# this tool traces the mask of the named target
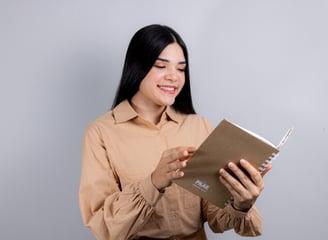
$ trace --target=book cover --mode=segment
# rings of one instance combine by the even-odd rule
[[[185,174],[183,178],[174,180],[174,182],[189,191],[197,195],[222,208],[232,195],[219,180],[219,169],[223,168],[227,169],[227,164],[232,161],[239,165],[240,159],[245,159],[251,163],[256,168],[262,171],[265,167],[279,152],[281,145],[285,142],[291,131],[290,129],[277,147],[265,139],[225,119],[224,118],[205,140],[189,160],[187,167],[183,170]]]

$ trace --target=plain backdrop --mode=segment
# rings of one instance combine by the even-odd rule
[[[263,236],[256,238],[269,240],[284,239],[326,239],[326,233],[328,189],[327,184],[328,150],[328,114],[327,109],[328,65],[328,2],[324,0],[230,0],[196,1],[188,0],[146,1],[75,0],[38,1],[0,0],[0,107],[1,111],[0,124],[0,239],[12,240],[23,239],[94,239],[82,223],[78,206],[78,191],[81,157],[81,141],[86,126],[97,117],[110,109],[119,80],[126,49],[129,41],[136,30],[145,25],[156,23],[169,25],[178,31],[184,39],[189,49],[193,98],[197,112],[210,120],[214,127],[222,118],[227,118],[277,143],[289,127],[294,126],[293,134],[274,163],[273,169],[265,178],[266,187],[257,203],[264,219]],[[232,230],[222,234],[214,234],[207,228],[209,239],[240,239]]]

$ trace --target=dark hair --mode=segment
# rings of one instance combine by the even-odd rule
[[[187,65],[185,71],[185,84],[181,91],[176,98],[174,104],[172,105],[175,110],[187,114],[194,114],[195,112],[192,102],[190,86],[190,82],[188,58],[188,54],[186,46],[180,35],[171,28],[163,25],[153,24],[144,27],[137,31],[132,38],[129,44],[126,55],[121,78],[112,107],[113,108],[126,99],[130,101],[137,92],[141,82],[150,70],[160,54],[166,46],[172,43],[177,43],[182,48]]]

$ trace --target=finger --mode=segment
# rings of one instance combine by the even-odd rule
[[[176,147],[178,148],[169,149],[169,150],[165,152],[165,159],[168,163],[171,162],[178,160],[184,160],[190,158],[191,155],[195,152],[195,148],[193,147]]]
[[[176,172],[183,168],[185,168],[187,164],[187,160],[177,160],[173,162],[167,164],[167,172],[176,171]]]
[[[263,178],[265,174],[266,176],[266,173],[270,171],[272,168],[272,164],[269,164],[264,170],[261,174],[261,175]]]
[[[221,183],[226,187],[232,196],[234,200],[234,202],[238,205],[238,209],[247,209],[253,204],[257,197],[259,192],[254,184],[251,185],[251,190],[245,188],[242,183],[229,174],[226,170],[222,169],[221,168],[220,173],[221,174],[220,179]]]
[[[226,170],[222,168],[219,172],[221,176],[219,176],[225,180],[225,184],[224,184],[233,195],[233,191],[234,192],[238,194],[242,194],[245,190],[245,188],[239,180],[238,180],[233,176]]]
[[[234,163],[232,162],[231,161],[228,165],[228,169],[234,174],[236,179],[242,184],[244,188],[248,189],[253,185],[252,181],[246,173]],[[242,192],[242,189],[241,190]]]
[[[231,194],[231,195],[235,197],[236,196],[240,194],[235,190],[235,186],[236,188],[237,183],[236,183],[234,188],[233,185],[229,184],[231,183],[227,181],[224,175],[225,174],[220,171],[221,176],[219,178],[221,182],[228,190]]]
[[[255,168],[247,161],[241,158],[240,163],[243,169],[247,170],[246,171],[249,175],[253,183],[257,186],[261,187],[263,184],[263,180],[261,175],[256,168]],[[247,178],[248,180],[249,178],[249,177],[245,175]],[[245,177],[243,177],[243,180],[245,180]],[[247,183],[249,183],[248,181]]]
[[[180,160],[184,160],[190,157],[196,150],[194,147],[180,147],[178,150],[178,156],[179,154],[178,159]]]
[[[177,171],[172,171],[166,174],[170,175],[169,176],[169,178],[173,180],[174,179],[180,178],[184,176],[184,172],[182,171],[180,171],[180,169],[175,170]]]
[[[180,170],[187,166],[187,160],[183,160],[185,161],[177,161],[174,163],[170,163],[172,170],[167,172],[167,174],[168,178],[172,180],[175,179],[180,178],[184,176],[184,172]],[[173,165],[174,164],[174,167]]]

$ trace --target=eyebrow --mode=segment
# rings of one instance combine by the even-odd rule
[[[165,62],[171,62],[167,59],[166,59],[158,57],[157,60],[159,60]],[[182,61],[178,62],[178,64],[187,64],[187,62],[185,61]]]

